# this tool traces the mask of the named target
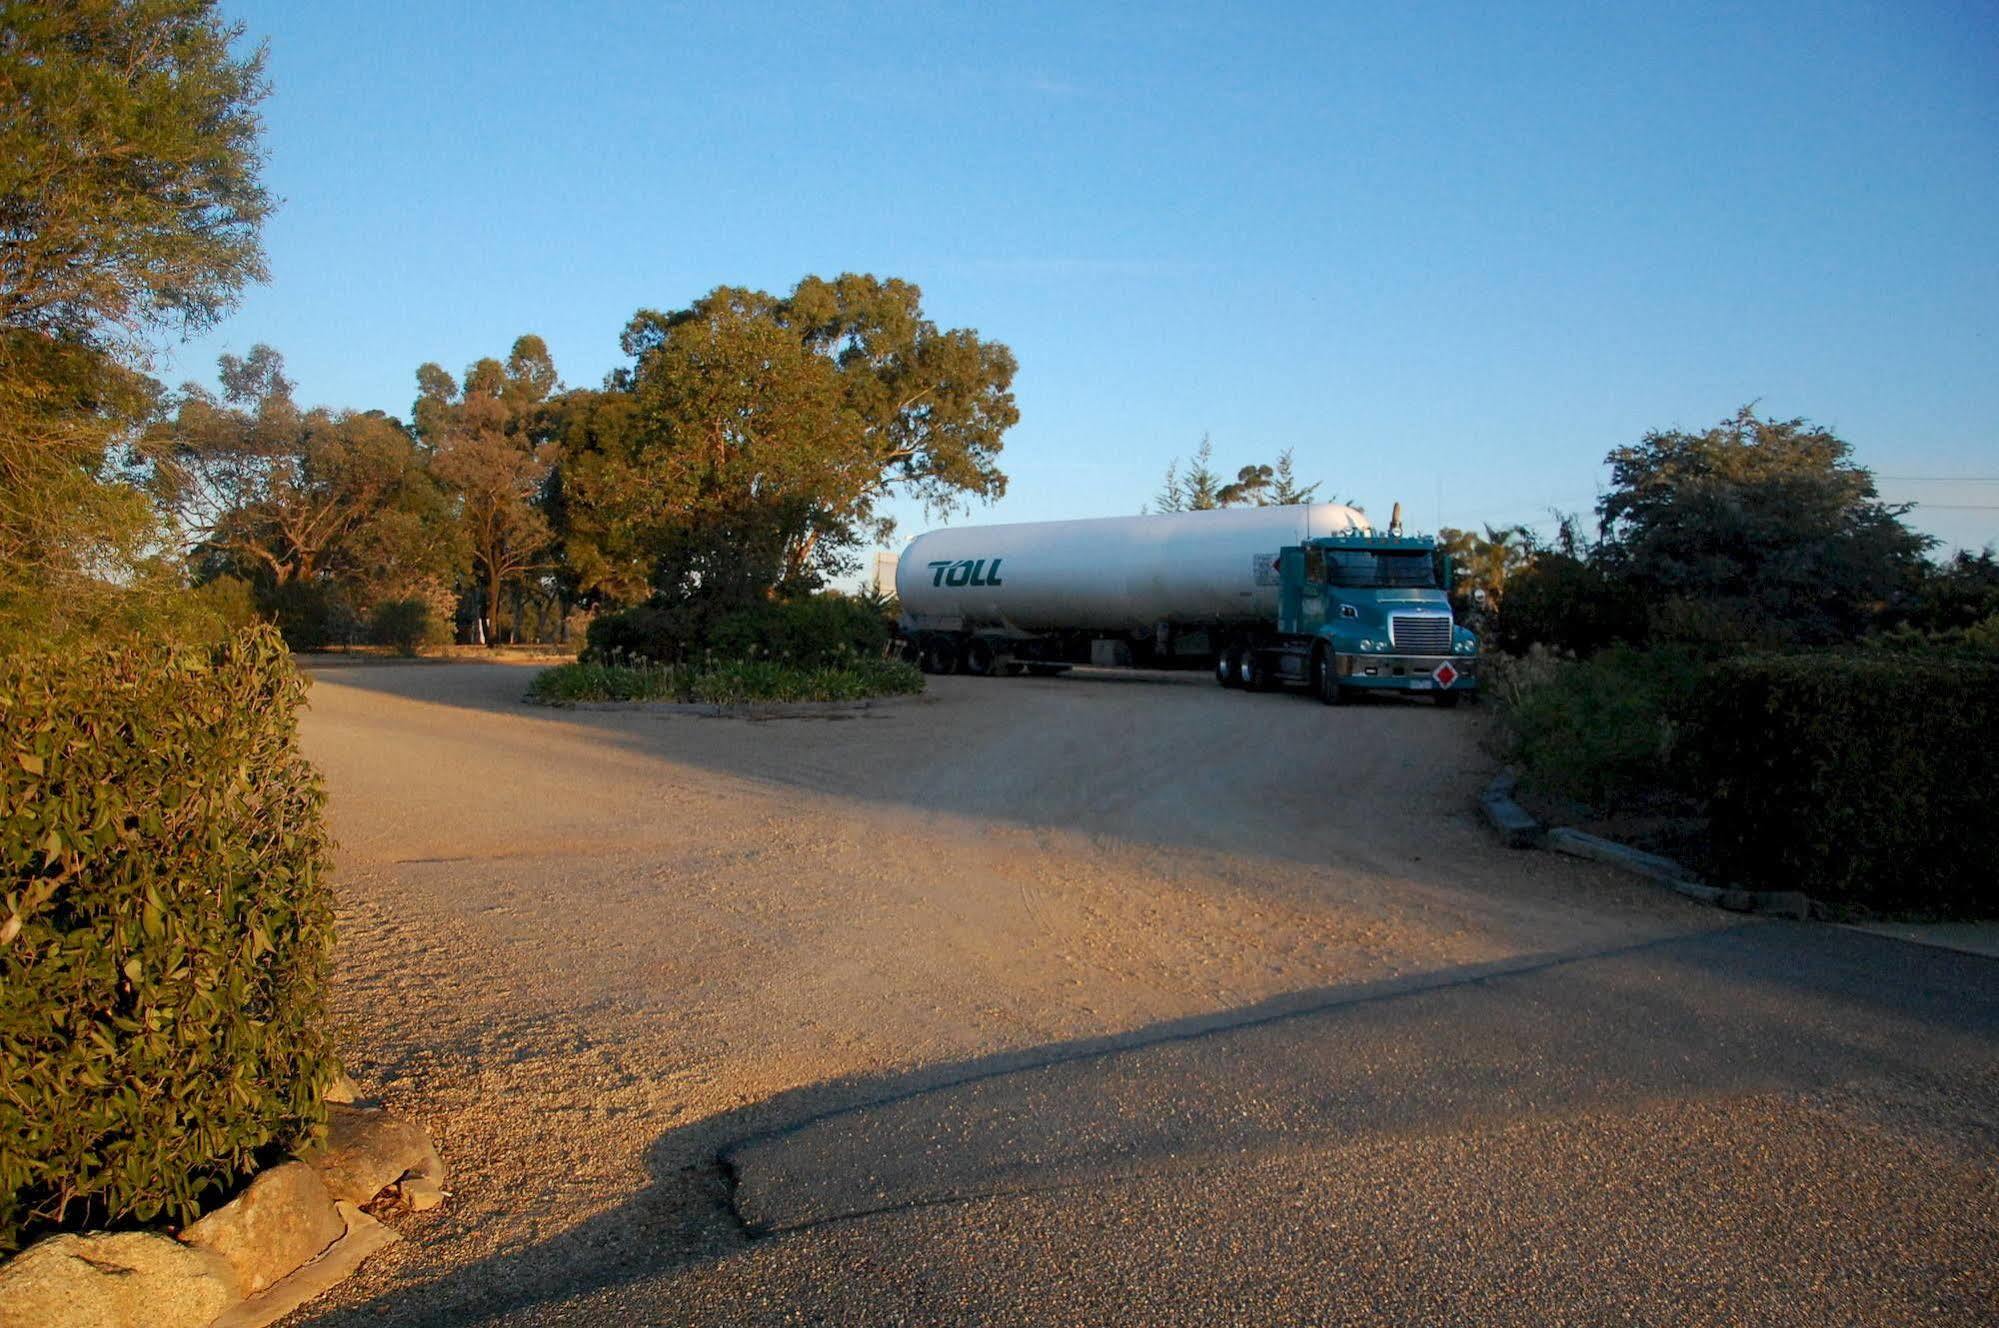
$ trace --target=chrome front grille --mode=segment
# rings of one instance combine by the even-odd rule
[[[1446,614],[1425,614],[1421,615],[1390,615],[1390,639],[1396,649],[1419,654],[1450,655],[1452,646],[1452,619]]]

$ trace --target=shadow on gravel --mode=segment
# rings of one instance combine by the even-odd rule
[[[1399,698],[1330,709],[1298,692],[1226,693],[1204,674],[1087,672],[1052,678],[933,678],[925,695],[887,699],[859,712],[866,723],[824,723],[821,715],[778,716],[767,706],[720,718],[699,707],[550,708],[523,703],[533,669],[462,664],[411,668],[311,667],[323,686],[505,721],[493,733],[525,724],[557,726],[589,742],[669,764],[906,811],[1108,836],[1133,843],[1234,853],[1324,867],[1337,844],[1342,865],[1402,874],[1443,833],[1457,849],[1485,857],[1490,843],[1471,809],[1492,762],[1477,748],[1478,714]]]
[[[542,1305],[592,1321],[577,1299],[628,1283],[728,1265],[824,1228],[1014,1195],[1070,1195],[1087,1204],[1133,1178],[1238,1167],[1289,1149],[1337,1150],[1378,1140],[1638,1108],[1649,1102],[1775,1093],[1810,1097],[1855,1085],[1885,1085],[1928,1111],[1913,1127],[1976,1168],[1999,1148],[1999,963],[1847,933],[1775,922],[1609,949],[1537,956],[1389,982],[1326,989],[1109,1038],[1060,1044],[896,1074],[811,1085],[662,1135],[647,1152],[652,1184],[624,1205],[529,1248],[311,1320],[318,1324],[473,1324]],[[689,1322],[693,1308],[664,1285],[650,1322]],[[939,1253],[938,1279],[968,1274]],[[1982,1222],[1977,1213],[1940,1212],[1935,1221]]]

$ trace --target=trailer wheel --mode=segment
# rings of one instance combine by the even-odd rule
[[[1312,677],[1313,689],[1322,703],[1330,706],[1342,704],[1346,699],[1344,690],[1339,683],[1331,650],[1320,649],[1314,654],[1312,664]]]
[[[1009,658],[1002,661],[1000,671],[1005,677],[1016,677],[1021,676],[1029,666]]]
[[[1257,692],[1268,690],[1272,682],[1268,669],[1254,649],[1243,649],[1241,655],[1239,674],[1243,690]]]
[[[923,652],[920,640],[914,636],[901,641],[898,656],[902,661],[919,667],[923,667]]]
[[[1231,647],[1218,652],[1215,663],[1215,674],[1217,682],[1224,688],[1233,689],[1239,686],[1237,648]]]
[[[957,642],[946,634],[931,635],[924,643],[923,654],[923,668],[925,672],[938,675],[950,675],[958,672],[959,658]]]
[[[962,652],[964,669],[970,675],[982,677],[991,676],[998,671],[997,653],[988,641],[975,637],[966,642]]]

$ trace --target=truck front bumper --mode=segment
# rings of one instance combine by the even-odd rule
[[[1455,676],[1449,680],[1449,691],[1477,690],[1479,662],[1478,656],[1414,656],[1389,654],[1341,653],[1337,657],[1340,680],[1343,685],[1411,690],[1444,690],[1444,682],[1436,675],[1447,662]]]

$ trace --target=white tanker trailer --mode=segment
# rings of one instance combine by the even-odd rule
[[[896,583],[907,655],[930,673],[1056,673],[1077,663],[1161,665],[1211,655],[1222,684],[1258,689],[1287,679],[1310,682],[1325,700],[1338,701],[1350,687],[1433,691],[1444,705],[1476,686],[1476,640],[1455,624],[1436,573],[1434,541],[1374,534],[1362,512],[1339,503],[1314,504],[942,529],[918,536],[898,559]]]

